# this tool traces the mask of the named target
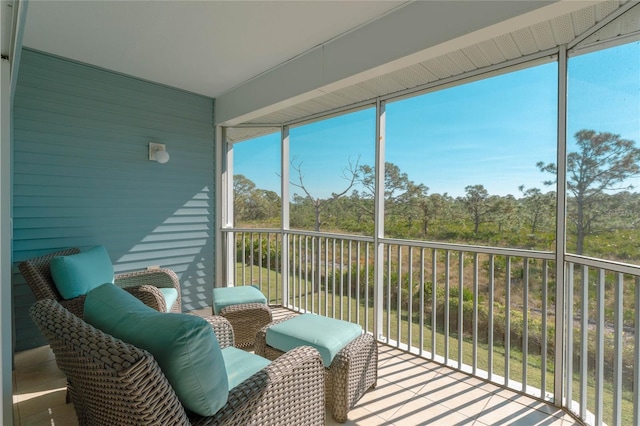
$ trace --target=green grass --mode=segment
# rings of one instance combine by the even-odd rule
[[[365,307],[363,298],[358,305],[356,298],[339,295],[340,282],[336,282],[336,293],[323,289],[310,292],[311,283],[296,277],[295,294],[290,294],[289,302],[303,309],[324,315],[359,323],[369,331],[373,332],[374,317],[373,300],[369,300],[369,306]],[[385,305],[382,317],[382,328],[381,333],[384,337],[407,344],[411,333],[411,344],[415,347],[419,346],[421,328],[419,324],[419,317],[415,312],[410,325],[406,311],[398,315],[397,306],[392,306],[388,311]],[[244,280],[242,273],[242,264],[237,264],[236,273],[236,284],[243,283],[257,285],[269,299],[269,304],[286,305],[282,300],[282,291],[279,285],[281,274],[254,266],[245,268]],[[528,353],[526,365],[526,376],[527,384],[541,389],[542,375],[542,355]],[[512,347],[509,351],[509,368],[508,375],[511,380],[522,382],[524,364],[522,351],[518,348]],[[506,351],[501,341],[494,341],[492,356],[494,381],[504,384],[502,380],[498,382],[495,376],[505,377]],[[613,425],[613,382],[605,379],[604,386],[603,422]],[[624,390],[622,398],[622,424],[633,424],[633,392]],[[489,349],[486,343],[478,342],[476,369],[489,371]],[[472,366],[473,362],[473,343],[471,337],[462,336],[462,363]],[[554,393],[554,358],[549,354],[546,365],[545,389],[547,393]],[[590,370],[587,382],[587,408],[593,413],[595,409],[595,374]],[[448,341],[448,359],[457,363],[459,339],[456,333],[450,333]],[[430,325],[424,325],[422,329],[424,345],[422,349],[427,352],[433,353],[432,341],[434,333]],[[443,332],[435,331],[435,354],[445,356],[445,336]],[[579,400],[580,373],[574,364],[573,387],[573,400]]]

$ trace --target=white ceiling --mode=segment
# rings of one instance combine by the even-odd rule
[[[558,46],[572,43],[599,23],[621,11],[630,12],[580,43],[591,44],[622,36],[640,39],[640,0],[524,0],[410,1],[400,0],[314,1],[310,0],[214,1],[159,0],[129,1],[84,0],[80,1],[28,0],[23,46],[180,89],[216,98],[216,124],[266,126],[297,122],[326,112],[433,84],[471,72],[484,72],[507,62],[544,55]],[[266,127],[229,128],[228,139],[237,141],[270,131]]]
[[[323,43],[379,17],[407,3],[403,1],[183,1],[57,1],[31,0],[28,4],[23,46],[39,50],[118,72],[215,98],[246,81],[263,73]]]

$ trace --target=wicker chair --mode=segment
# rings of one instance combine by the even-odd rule
[[[150,353],[113,337],[93,327],[71,313],[53,299],[38,301],[30,310],[31,317],[48,340],[55,355],[57,364],[72,385],[71,397],[80,425],[276,425],[323,425],[325,421],[323,369],[320,353],[310,347],[300,347],[287,353],[229,391],[228,402],[212,417],[202,417],[186,412],[156,361]],[[233,331],[228,321],[221,317],[210,317],[206,320],[212,325],[221,347],[233,345]]]
[[[154,269],[115,275],[115,284],[123,288],[149,306],[161,312],[167,311],[164,297],[158,288],[173,287],[178,291],[178,298],[171,308],[171,312],[181,312],[180,284],[177,275],[169,269]],[[76,254],[81,251],[76,248],[70,248],[24,261],[19,263],[18,267],[35,296],[37,300],[54,299],[78,317],[83,318],[83,309],[85,296],[80,296],[73,299],[64,300],[58,291],[51,275],[50,268],[51,259],[57,256],[66,256]]]

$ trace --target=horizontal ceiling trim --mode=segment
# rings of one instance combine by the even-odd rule
[[[493,65],[435,81],[419,86],[379,97],[380,101],[394,101],[414,96],[431,91],[436,87],[458,85],[495,75],[498,75],[513,71],[517,68],[526,68],[535,64],[553,60],[558,53],[558,48],[554,48],[548,50],[525,56]]]
[[[396,101],[430,92],[435,89],[440,90],[451,86],[458,85],[495,75],[499,75],[519,69],[525,68],[554,60],[558,53],[558,48],[536,54],[499,64],[454,76],[390,94],[371,98],[367,100],[343,106],[296,119],[283,122],[279,124],[254,122],[237,125],[227,126],[232,128],[251,127],[258,127],[275,128],[281,125],[288,126],[297,126],[325,119],[348,112],[352,112],[372,106],[379,100],[383,102]]]

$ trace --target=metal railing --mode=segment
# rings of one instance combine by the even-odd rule
[[[640,319],[640,267],[576,256],[566,256],[567,280],[567,346],[568,350],[565,369],[565,399],[570,410],[588,423],[595,425],[609,424],[614,425],[640,424],[639,412],[640,398],[638,387],[640,380],[640,351],[635,331]]]
[[[366,332],[377,333],[378,340],[406,351],[543,400],[559,402],[553,393],[555,380],[563,380],[562,405],[589,424],[638,424],[640,400],[638,394],[640,349],[635,343],[635,325],[640,323],[640,290],[640,267],[566,255],[565,307],[556,306],[556,255],[548,252],[380,238],[383,265],[375,265],[374,239],[367,237],[300,231],[234,230],[237,261],[236,284],[257,284],[272,302],[302,312],[311,312],[360,324]],[[565,366],[554,365],[556,314],[565,315]],[[374,296],[376,285],[382,308],[380,313],[375,309]],[[288,259],[281,260],[283,240],[287,245]],[[378,283],[373,280],[379,266]],[[289,277],[283,287],[282,276]]]

